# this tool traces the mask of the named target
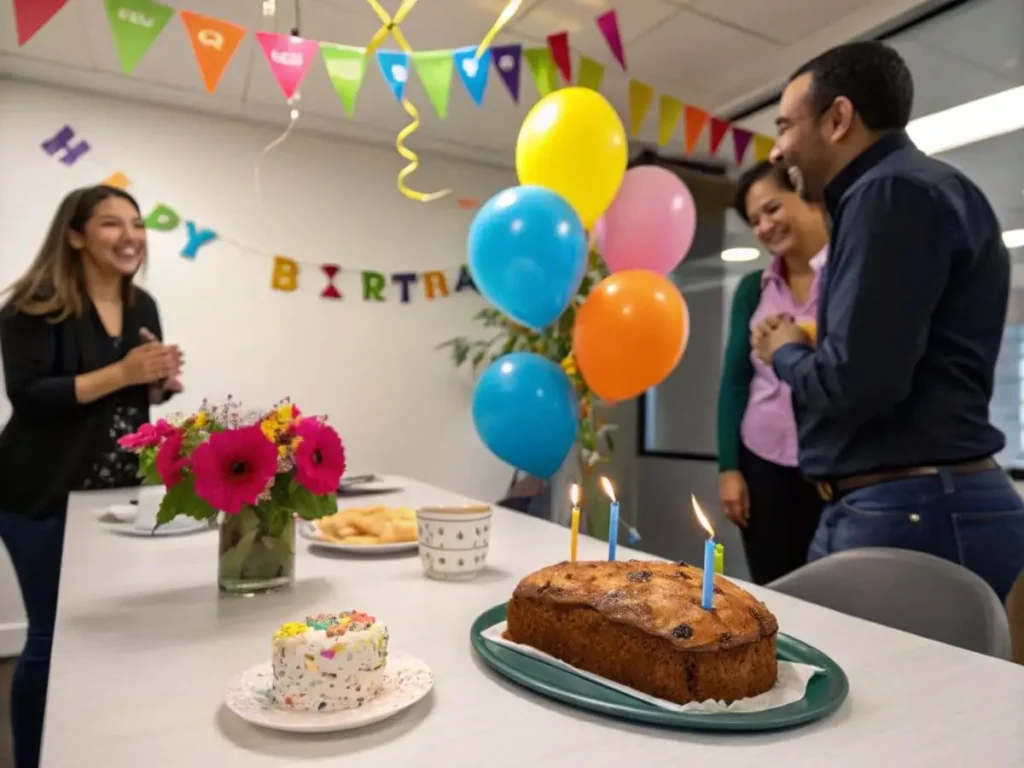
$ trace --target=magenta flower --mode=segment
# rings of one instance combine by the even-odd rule
[[[216,509],[231,514],[237,514],[244,506],[256,504],[260,496],[272,483],[276,475],[277,447],[266,438],[259,426],[251,426],[212,434],[209,439],[197,448],[192,457],[192,470],[195,477],[195,490],[197,495]]]
[[[296,481],[315,495],[321,495],[336,492],[346,467],[345,453],[340,437],[334,429],[315,419],[307,418],[298,423],[293,429],[293,434],[300,439],[295,452]]]
[[[189,465],[188,458],[181,454],[183,439],[183,432],[175,430],[163,440],[158,449],[155,461],[155,467],[168,490],[181,482],[183,472]]]
[[[137,451],[158,445],[163,439],[178,431],[164,419],[161,419],[154,424],[147,423],[142,425],[136,433],[121,437],[118,441],[119,446],[129,451]]]

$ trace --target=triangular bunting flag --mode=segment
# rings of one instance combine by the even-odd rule
[[[131,74],[148,49],[159,36],[175,13],[175,8],[150,0],[106,0],[107,16],[120,62],[125,74]]]
[[[642,127],[643,123],[652,104],[654,95],[654,90],[650,85],[634,79],[630,79],[629,84],[630,135],[637,135]]]
[[[69,0],[13,0],[13,7],[18,45],[22,46],[50,21],[57,12],[66,4]]]
[[[355,103],[364,78],[366,65],[366,53],[364,48],[321,42],[320,49],[327,73],[341,101],[347,115],[351,119],[354,113]]]
[[[481,107],[487,86],[491,54],[490,50],[485,51],[478,60],[476,56],[477,46],[468,46],[452,51],[455,68],[465,88],[476,105]]]
[[[409,54],[403,51],[387,50],[376,50],[377,61],[383,76],[391,91],[399,103],[403,102],[406,85],[408,81]]]
[[[729,121],[716,117],[711,117],[709,150],[712,155],[716,155],[724,139],[728,132],[730,125]]]
[[[510,45],[493,46],[490,50],[493,62],[513,101],[518,103],[520,87],[521,69],[522,45],[518,44],[508,44]]]
[[[317,41],[289,35],[257,31],[255,35],[262,49],[271,71],[286,99],[291,99],[308,73],[319,47]]]
[[[454,58],[451,50],[417,52],[412,54],[413,65],[438,115],[442,120],[446,119],[454,64]]]
[[[579,68],[577,76],[577,85],[599,91],[602,83],[605,72],[604,65],[587,56],[580,56]]]
[[[751,132],[733,125],[733,140],[735,159],[736,165],[742,165],[744,157],[753,136]]]
[[[710,118],[710,114],[705,110],[687,104],[685,108],[685,153],[689,155],[694,151],[700,139],[702,133]]]
[[[552,34],[547,37],[548,46],[555,64],[563,79],[566,84],[572,83],[571,64],[571,56],[568,38],[568,32],[563,31]]]
[[[604,38],[616,59],[619,63],[623,70],[627,69],[626,61],[618,23],[616,10],[610,10],[594,18]]]
[[[220,19],[202,15],[186,10],[181,10],[180,16],[185,27],[197,61],[205,85],[209,93],[214,93],[226,67],[231,60],[246,32],[245,28]]]
[[[527,61],[528,66],[534,79],[538,95],[543,98],[558,88],[555,64],[550,49],[546,48],[530,48],[524,50],[523,54]]]
[[[659,99],[658,132],[658,144],[664,146],[671,140],[677,124],[682,116],[684,106],[682,102],[674,97],[662,94]]]
[[[766,135],[756,134],[753,139],[754,145],[754,157],[756,162],[760,162],[767,161],[770,157],[771,152],[775,144],[774,140]]]

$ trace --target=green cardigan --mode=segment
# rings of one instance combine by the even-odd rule
[[[717,413],[718,461],[720,472],[739,469],[740,441],[740,428],[748,402],[750,386],[754,373],[751,357],[750,334],[750,321],[760,302],[762,271],[758,270],[744,276],[737,286],[732,302],[727,343],[724,355]]]

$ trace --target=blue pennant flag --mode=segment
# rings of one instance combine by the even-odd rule
[[[487,85],[491,59],[491,50],[485,51],[477,61],[475,57],[477,46],[468,46],[453,51],[453,58],[456,70],[467,91],[477,106],[482,105]]]
[[[404,93],[409,76],[409,55],[403,51],[385,50],[377,50],[376,57],[384,79],[399,103],[403,101]]]

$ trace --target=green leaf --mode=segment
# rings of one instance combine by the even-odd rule
[[[216,517],[217,511],[195,493],[193,476],[186,474],[180,482],[172,488],[168,488],[160,506],[157,518],[157,526],[166,524],[179,515],[184,515],[197,520],[207,520]]]
[[[235,580],[240,578],[244,567],[249,557],[259,532],[259,529],[252,529],[243,535],[238,543],[221,553],[219,565],[220,577]]]

